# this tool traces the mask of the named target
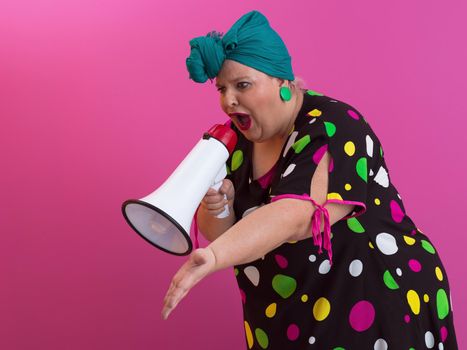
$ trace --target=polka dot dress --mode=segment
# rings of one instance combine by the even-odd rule
[[[380,142],[362,115],[350,105],[307,89],[304,93],[304,102],[278,161],[270,171],[259,179],[252,179],[252,145],[233,124],[227,123],[237,134],[239,138],[236,148],[228,160],[228,178],[232,180],[236,190],[234,206],[237,222],[264,204],[287,197],[309,200],[311,178],[326,150],[331,154],[327,203],[347,203],[355,205],[354,211],[327,229],[311,232],[309,239],[286,243],[256,261],[235,267],[244,313],[244,325],[247,349],[330,349],[334,350],[365,349],[383,350],[390,349],[457,349],[449,287],[446,273],[434,246],[407,215],[401,198],[391,181]],[[313,202],[316,210],[310,220],[328,220],[326,207]]]

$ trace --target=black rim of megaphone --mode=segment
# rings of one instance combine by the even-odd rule
[[[193,246],[189,235],[180,224],[169,215],[163,211],[156,207],[146,202],[139,200],[135,199],[131,199],[125,201],[122,206],[122,211],[125,218],[127,222],[133,229],[140,236],[146,241],[150,244],[166,252],[174,255],[181,256],[188,255],[192,250]],[[174,224],[187,241],[188,245],[188,250],[183,253],[177,253],[164,248],[156,244],[148,239],[133,225],[129,219],[126,214],[125,207],[130,204],[137,204],[145,206],[153,210],[164,216],[166,219],[170,220],[172,224]]]

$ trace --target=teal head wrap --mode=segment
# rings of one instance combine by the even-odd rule
[[[225,35],[212,31],[205,36],[195,38],[190,41],[191,51],[190,56],[185,60],[191,79],[198,83],[202,83],[217,76],[225,59],[233,60],[272,76],[288,80],[295,80],[291,65],[291,58],[285,45],[281,38],[270,26],[266,17],[257,11],[251,11],[240,18]]]

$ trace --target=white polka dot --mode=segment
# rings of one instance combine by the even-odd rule
[[[402,200],[401,195],[400,197],[399,193],[397,193],[398,198]]]
[[[320,274],[327,274],[330,270],[331,267],[330,262],[328,259],[325,259],[320,265],[318,270]]]
[[[310,345],[311,344],[314,344],[316,340],[315,337],[311,336],[308,341]]]
[[[402,270],[399,268],[396,269],[396,273],[398,276],[402,276]]]
[[[381,338],[377,340],[374,345],[374,350],[387,350],[388,348],[387,342],[383,339]]]
[[[374,174],[373,170],[371,169],[370,168],[369,175],[369,176],[373,176]]]
[[[310,255],[309,258],[310,263],[311,262],[315,262],[316,260],[316,256],[314,255]]]
[[[430,349],[434,347],[434,342],[435,342],[433,334],[429,331],[428,330],[425,334],[425,345]]]
[[[285,157],[287,153],[290,148],[295,142],[296,136],[297,138],[298,132],[296,131],[294,131],[290,136],[289,138],[286,146],[283,153],[283,157]]]
[[[374,176],[374,181],[378,183],[380,185],[386,188],[390,187],[389,186],[389,177],[387,171],[381,166],[378,171],[375,177]]]
[[[357,259],[352,261],[349,267],[349,272],[353,277],[357,277],[361,274],[363,269],[363,265],[361,261]]]
[[[296,166],[296,164],[290,164],[285,171],[282,176],[282,177],[286,177],[288,175],[293,171]]]
[[[381,233],[377,235],[376,239],[376,243],[378,248],[382,253],[386,255],[390,255],[395,254],[398,250],[397,244],[395,238],[391,235],[387,233]]]
[[[366,141],[367,153],[369,157],[373,157],[373,141],[369,135],[366,136]]]
[[[443,343],[440,342],[438,346],[438,349],[440,350],[444,350],[444,346]]]
[[[244,270],[244,272],[245,274],[252,283],[253,285],[258,286],[260,277],[260,275],[259,271],[256,267],[252,266],[247,266]]]
[[[309,123],[310,124],[314,123],[314,122],[318,119],[314,118],[310,120]]]

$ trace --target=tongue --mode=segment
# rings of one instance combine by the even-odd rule
[[[249,116],[243,116],[239,115],[238,118],[241,125],[244,126],[248,123],[249,119]]]

